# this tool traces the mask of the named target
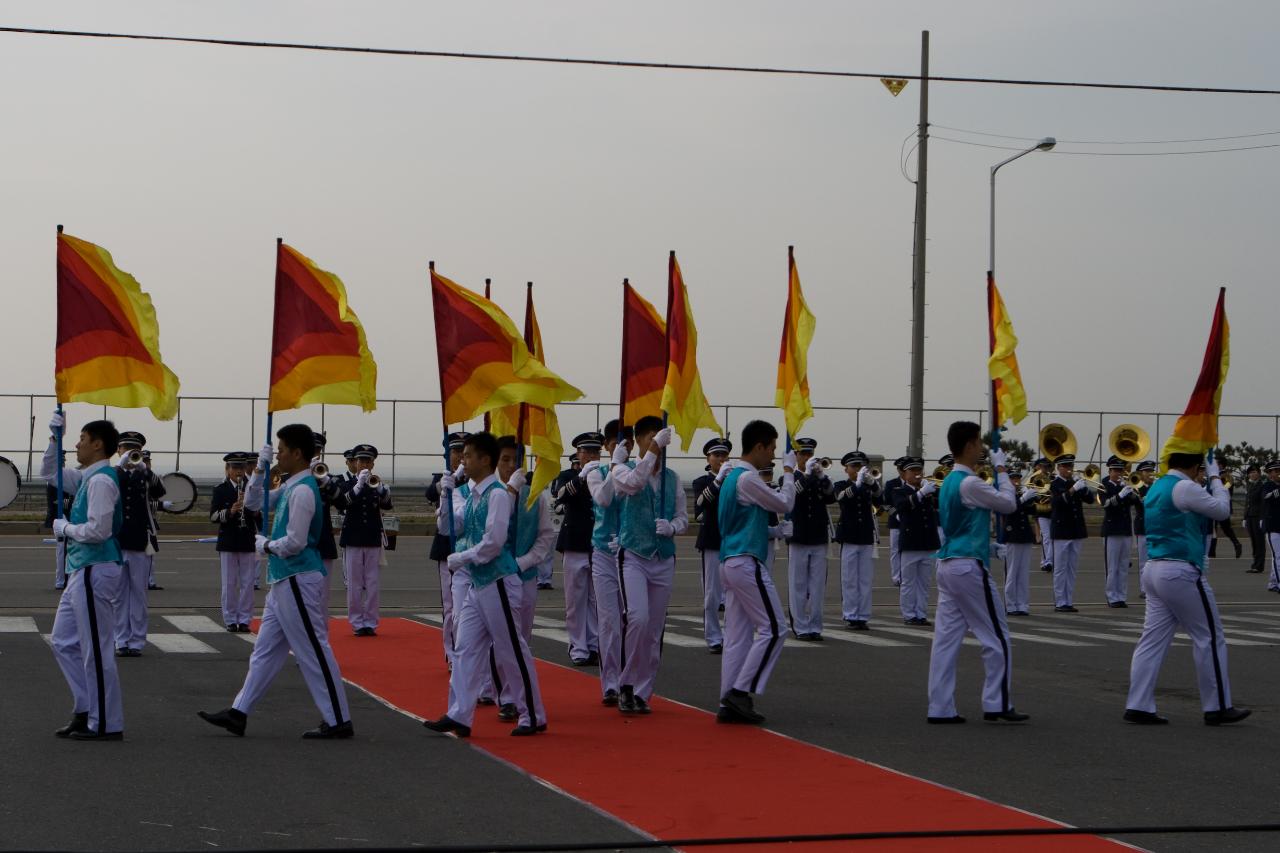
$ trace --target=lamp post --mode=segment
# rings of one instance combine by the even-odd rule
[[[1035,145],[1010,157],[991,167],[990,172],[990,223],[989,266],[988,271],[989,277],[994,278],[995,264],[995,226],[996,174],[1000,168],[1026,155],[1036,151],[1050,151],[1056,146],[1056,139],[1052,137],[1046,137]]]

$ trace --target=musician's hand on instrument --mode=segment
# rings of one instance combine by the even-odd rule
[[[822,469],[821,462],[816,458],[810,458],[805,467],[805,473],[812,476],[820,473]]]
[[[174,502],[167,500],[162,500],[160,504],[162,510],[167,511],[172,511],[174,506]]]
[[[602,462],[599,460],[592,460],[582,465],[582,466],[574,479],[580,479],[585,481],[590,471],[601,466]]]
[[[662,518],[658,518],[655,522],[655,531],[658,536],[669,538],[674,536],[674,526],[670,520]]]
[[[267,545],[270,540],[265,535],[259,534],[255,534],[255,550],[258,555],[268,555]]]
[[[49,426],[51,435],[56,438],[63,432],[65,425],[65,416],[60,412],[56,411],[50,416]]]
[[[714,482],[718,486],[722,483],[734,466],[734,462],[731,460],[726,460],[721,466],[716,475]]]
[[[837,495],[837,500],[843,501],[852,499],[855,495],[854,489],[851,486],[840,491]]]
[[[1119,494],[1119,498],[1124,499],[1135,493],[1131,486],[1126,485],[1124,488],[1122,488]]]
[[[937,484],[932,480],[925,480],[919,488],[918,493],[919,497],[927,497],[937,491]]]
[[[244,500],[242,496],[232,504],[230,508],[230,513],[234,515],[242,514],[244,509]]]
[[[1071,487],[1073,491],[1079,492],[1084,490],[1088,487],[1088,483],[1085,479],[1076,478],[1073,486]]]
[[[1040,496],[1036,489],[1025,489],[1021,498],[1021,502],[1026,503],[1034,501]]]
[[[52,531],[55,539],[63,539],[65,534],[65,528],[70,524],[67,518],[58,518],[53,520],[52,525]]]
[[[1008,464],[1008,454],[1003,450],[998,448],[990,451],[990,465],[995,469],[1007,468]]]

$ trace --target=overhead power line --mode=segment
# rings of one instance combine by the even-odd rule
[[[1105,146],[1138,145],[1189,144],[1195,143],[1239,140],[1280,135],[1280,130],[1222,136],[1194,138],[1151,140],[1089,140],[1057,139],[1058,144],[1072,144]],[[955,127],[931,122],[929,126],[966,134],[991,138],[1037,142],[1043,137],[1015,136]]]
[[[14,27],[0,27],[0,33],[87,38],[113,40],[129,40],[240,47],[395,56],[614,67],[659,70],[725,72],[848,78],[920,80],[920,75],[895,73],[846,71],[760,66],[748,66],[658,62],[431,50],[421,50],[340,45],[292,43],[129,33],[117,33]],[[1255,95],[1280,95],[1280,90],[1274,89],[1103,82],[1063,81],[963,76],[929,76],[929,82],[1146,91],[1181,93]]]
[[[1280,148],[1280,142],[1256,145],[1187,150],[1133,151],[1068,151],[1057,148],[1043,153],[1059,156],[1130,157],[1142,157],[1200,155],[1265,149]],[[930,139],[976,147],[1013,151],[1025,150],[1023,146],[1009,146],[969,141],[932,133]]]

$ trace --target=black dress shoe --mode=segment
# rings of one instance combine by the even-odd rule
[[[587,665],[595,666],[600,664],[600,656],[598,651],[592,650],[587,659]]]
[[[1048,564],[1041,567],[1041,572],[1051,573],[1055,570],[1052,564]]]
[[[1235,723],[1241,721],[1250,716],[1251,711],[1247,709],[1237,709],[1233,707],[1218,711],[1205,712],[1204,717],[1205,724],[1211,726],[1217,726]]]
[[[983,719],[988,722],[998,722],[1021,723],[1030,720],[1030,715],[1019,712],[1012,708],[1009,709],[1001,712],[984,712]]]
[[[652,710],[646,700],[639,696],[634,696],[635,713],[642,715],[646,715],[651,714]]]
[[[497,715],[500,721],[509,722],[517,720],[519,715],[516,707],[514,703],[504,703],[499,708]]]
[[[710,646],[708,650],[710,654],[715,655],[721,655],[723,652],[723,644],[717,643]]]
[[[491,697],[481,696],[477,701],[477,705],[482,706],[493,706],[497,704],[495,700]]]
[[[963,724],[967,721],[963,716],[957,715],[946,717],[927,717],[927,723],[934,725]]]
[[[617,702],[617,706],[620,713],[629,715],[637,713],[637,707],[635,698],[633,693],[633,689],[629,686],[622,686]]]
[[[248,624],[242,623],[238,625],[239,633],[250,633],[252,627]]]
[[[520,725],[513,728],[510,733],[511,736],[524,737],[535,735],[545,730],[545,723],[540,726],[524,725]]]
[[[425,720],[422,725],[429,730],[445,734],[452,732],[461,738],[468,738],[471,734],[471,727],[461,724],[446,715],[436,720]]]
[[[351,721],[346,721],[334,726],[330,726],[323,721],[316,729],[305,731],[302,735],[302,739],[342,739],[354,737],[354,730]]]
[[[85,741],[123,741],[123,731],[111,732],[100,734],[96,732],[86,730],[71,732],[68,736],[70,740]]]
[[[128,657],[129,649],[122,647],[116,649],[115,653],[116,657],[121,658]]]
[[[619,699],[618,691],[611,689],[604,692],[601,702],[601,704],[608,707],[614,707],[618,705]]]
[[[819,633],[811,633],[809,636],[811,642],[821,642],[824,640],[823,636]]]
[[[584,667],[589,665],[589,658],[571,658],[571,665],[575,667]]]
[[[722,710],[725,710],[751,724],[762,724],[765,720],[764,716],[754,710],[753,702],[749,694],[739,691],[731,690],[721,698]]]
[[[869,631],[869,623],[864,620],[858,620],[854,627],[854,630],[863,631]]]
[[[247,725],[247,715],[235,708],[228,708],[214,712],[199,711],[198,715],[208,723],[226,730],[237,736],[243,736]]]
[[[1073,606],[1068,605],[1066,606],[1055,606],[1055,612],[1064,613],[1075,613],[1079,611]]]
[[[1154,712],[1149,712],[1132,709],[1126,709],[1123,716],[1125,722],[1141,725],[1165,725],[1169,724],[1168,718],[1160,716]]]
[[[164,590],[164,586],[158,585],[150,585],[146,588],[150,591],[155,591]]]
[[[87,711],[86,712],[74,713],[69,723],[65,726],[55,731],[55,736],[61,738],[68,738],[75,732],[80,731],[87,732],[89,731]]]
[[[239,632],[240,628],[239,624],[231,624],[226,626],[226,629],[228,632],[235,633]]]
[[[1239,560],[1242,556],[1243,551],[1242,544],[1238,541],[1233,541],[1235,552],[1235,558]]]
[[[1117,601],[1113,602],[1109,602],[1107,607],[1115,609],[1122,608],[1127,608],[1127,602],[1123,601]]]
[[[716,722],[723,724],[745,723],[746,722],[731,711],[722,707],[718,709],[716,716]]]

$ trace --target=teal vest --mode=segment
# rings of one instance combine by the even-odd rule
[[[657,517],[668,517],[674,513],[677,478],[673,472],[664,477],[659,474],[659,480],[665,487],[660,506],[657,493],[647,482],[638,494],[622,498],[620,533],[619,537],[621,546],[639,556],[649,559],[655,558],[668,559],[675,556],[675,543],[673,537],[658,537],[655,529]]]
[[[1153,483],[1144,500],[1148,560],[1170,560],[1190,563],[1204,572],[1205,543],[1203,523],[1206,519],[1198,514],[1179,510],[1173,502],[1173,489],[1181,478],[1173,475],[1165,475]]]
[[[750,555],[760,562],[768,564],[769,541],[768,537],[769,515],[763,508],[753,505],[743,505],[737,500],[738,482],[745,469],[735,468],[726,476],[720,489],[717,518],[721,535],[720,557],[722,561],[735,556]]]
[[[464,514],[463,530],[457,540],[457,551],[460,552],[477,546],[483,539],[488,517],[489,497],[495,489],[505,489],[504,484],[496,481],[482,493],[473,491],[469,494]],[[509,538],[501,553],[490,563],[472,565],[468,567],[473,587],[479,589],[506,575],[516,574],[518,570],[511,548],[511,543]]]
[[[939,493],[940,518],[945,540],[937,555],[937,559],[966,558],[976,560],[985,566],[989,560],[990,511],[985,509],[971,509],[963,505],[960,486],[966,477],[975,476],[971,473],[953,470],[944,480]]]
[[[605,507],[593,502],[593,508],[595,520],[592,536],[592,547],[598,551],[609,551],[611,538],[620,535],[621,501],[616,496],[609,506]],[[601,465],[599,469],[603,478],[608,476],[610,466],[606,463]],[[633,469],[636,465],[629,461],[624,464]]]
[[[513,512],[508,531],[508,546],[514,557],[520,557],[529,553],[532,549],[538,534],[538,526],[540,519],[540,502],[536,501],[532,509],[525,509],[531,487],[527,485],[522,488],[518,502]],[[538,570],[537,566],[532,566],[518,573],[522,581],[532,580],[537,576]]]
[[[281,489],[277,501],[271,531],[271,540],[283,538],[287,532],[289,520],[288,500],[293,491],[299,488],[308,489],[312,492],[315,510],[308,529],[306,546],[298,553],[287,558],[269,554],[267,580],[270,585],[295,575],[311,572],[327,573],[318,549],[323,526],[324,507],[315,478],[310,473],[289,483]]]
[[[69,574],[91,565],[102,563],[120,563],[122,559],[118,542],[115,538],[120,531],[123,523],[122,501],[117,499],[114,506],[112,529],[112,536],[103,542],[95,543],[83,543],[68,539],[66,543],[66,572]],[[69,517],[69,524],[82,524],[88,522],[88,486],[93,477],[106,476],[113,480],[119,490],[119,478],[115,468],[106,465],[82,480],[74,500]]]

